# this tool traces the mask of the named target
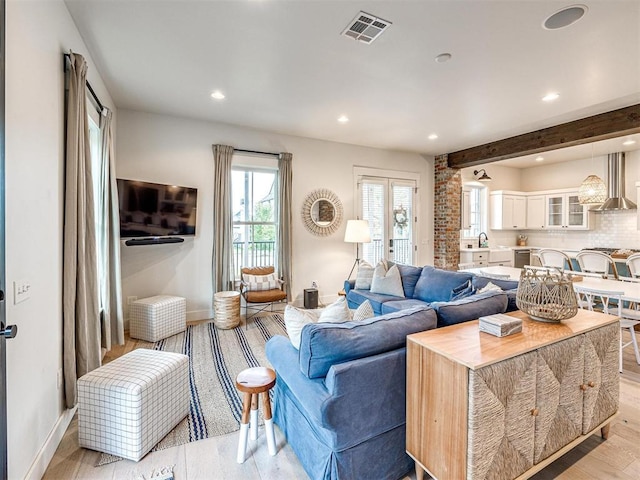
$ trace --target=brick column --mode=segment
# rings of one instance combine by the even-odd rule
[[[456,270],[459,262],[460,250],[461,199],[462,185],[460,170],[449,168],[447,164],[447,155],[435,156],[434,170],[434,266],[450,270]]]

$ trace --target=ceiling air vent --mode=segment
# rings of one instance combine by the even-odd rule
[[[341,34],[343,35],[368,44],[373,42],[377,38],[391,25],[391,22],[378,18],[370,14],[360,11]]]

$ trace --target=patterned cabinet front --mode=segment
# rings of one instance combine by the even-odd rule
[[[619,350],[620,346],[619,339],[620,332],[619,323],[616,323],[585,333],[585,351],[584,374],[582,389],[584,394],[582,434],[585,434],[592,430],[618,411],[619,401]]]
[[[536,405],[536,352],[531,352],[469,372],[468,452],[467,459],[467,479],[476,479],[506,480],[515,478],[533,466],[535,417],[533,413]]]
[[[584,336],[580,335],[539,349],[537,357],[536,402],[537,414],[535,422],[535,444],[534,463],[538,463],[551,455],[578,437],[582,434],[583,392],[580,388],[583,384],[584,363]]]

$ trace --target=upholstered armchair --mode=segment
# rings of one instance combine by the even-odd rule
[[[240,292],[245,301],[245,325],[247,325],[249,319],[268,308],[272,311],[274,303],[279,303],[286,302],[287,295],[284,289],[284,281],[276,276],[274,266],[266,266],[262,267],[242,268],[241,273]],[[253,312],[249,316],[249,311]]]

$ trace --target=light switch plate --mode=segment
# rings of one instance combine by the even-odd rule
[[[31,286],[29,281],[25,280],[13,281],[14,289],[14,304],[20,303],[30,298],[30,294]]]

